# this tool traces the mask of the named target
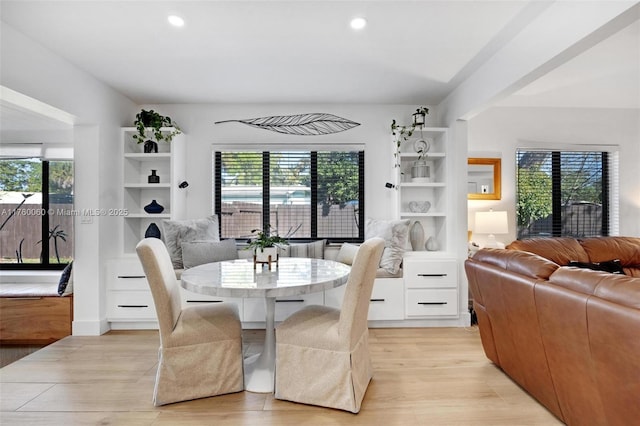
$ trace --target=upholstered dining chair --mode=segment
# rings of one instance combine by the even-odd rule
[[[157,313],[160,337],[159,360],[152,403],[157,406],[182,401],[242,391],[244,386],[243,379],[243,368],[241,326],[237,306],[228,303],[210,304],[181,308],[180,291],[169,254],[163,242],[156,238],[147,238],[138,243],[136,250],[149,284]]]
[[[358,413],[372,374],[372,367],[368,345],[368,326],[367,321],[370,298],[376,273],[384,246],[384,239],[374,238],[365,241],[357,251],[347,283],[343,301],[340,309],[316,305],[304,307],[292,315],[276,327],[276,359],[275,398],[290,401],[333,408]]]

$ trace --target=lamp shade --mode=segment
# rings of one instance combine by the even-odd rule
[[[487,212],[475,212],[475,233],[480,234],[504,234],[508,233],[508,220],[506,211],[491,211]]]

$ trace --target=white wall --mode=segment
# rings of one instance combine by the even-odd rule
[[[189,183],[187,198],[187,211],[190,218],[202,217],[212,213],[212,146],[216,144],[253,143],[270,143],[289,144],[303,148],[312,144],[363,144],[365,148],[365,213],[367,217],[380,218],[393,218],[395,214],[392,190],[385,188],[385,183],[393,181],[393,145],[390,134],[391,120],[395,118],[400,124],[409,124],[416,106],[388,105],[148,105],[143,108],[152,108],[164,115],[170,116],[185,132],[187,139],[187,174],[185,178]],[[360,123],[357,127],[336,134],[317,136],[301,136],[285,135],[266,130],[253,128],[240,123],[227,123],[215,125],[216,120],[246,119],[276,115],[288,115],[314,112],[330,113]],[[427,117],[427,125],[435,125],[433,110]]]
[[[468,152],[470,156],[482,156],[477,154],[496,152],[502,152],[502,199],[498,201],[468,200],[469,224],[473,230],[473,213],[478,210],[504,210],[508,211],[510,234],[497,236],[497,240],[508,243],[516,238],[515,201],[515,152],[518,147],[538,147],[557,148],[572,144],[592,145],[596,146],[615,145],[619,147],[620,165],[620,234],[628,236],[640,236],[640,152],[640,110],[630,109],[514,108],[494,107],[476,116],[468,122],[469,138]],[[486,241],[485,236],[474,235],[474,240],[482,244]]]
[[[2,55],[0,74],[0,85],[43,102],[78,117],[74,133],[75,169],[75,209],[89,209],[117,207],[119,200],[118,179],[113,179],[114,164],[121,164],[119,152],[120,126],[131,124],[138,108],[130,100],[49,50],[2,22],[0,39]],[[96,335],[107,330],[103,301],[105,292],[104,261],[117,254],[118,245],[113,231],[116,227],[116,218],[96,217],[91,224],[75,223],[74,302],[73,334]]]

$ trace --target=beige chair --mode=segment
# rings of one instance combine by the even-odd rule
[[[384,246],[384,239],[374,238],[364,242],[358,249],[347,284],[341,310],[324,306],[308,306],[294,313],[276,328],[276,363],[275,398],[297,402],[334,408],[357,413],[373,373],[368,346],[368,308],[374,280]]]
[[[153,403],[157,406],[175,402],[241,391],[243,390],[243,368],[241,328],[237,306],[225,303],[200,305],[181,309],[180,291],[170,257],[164,243],[156,238],[146,238],[139,243],[136,248],[151,290],[158,318],[160,338],[159,361],[153,399]]]

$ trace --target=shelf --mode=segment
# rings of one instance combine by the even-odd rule
[[[169,188],[172,186],[168,183],[158,183],[154,184],[146,183],[126,183],[122,186],[125,188],[140,189],[148,189]]]
[[[428,152],[421,157],[425,159],[430,159],[430,158],[434,159],[438,158],[439,159],[443,159],[446,157],[445,153],[439,152]],[[419,153],[403,152],[401,154],[400,152],[400,157],[404,159],[416,159],[419,157]]]
[[[142,213],[131,213],[124,218],[129,219],[143,219],[154,218],[167,219],[171,219],[171,214],[169,213],[154,214]]]
[[[428,212],[424,213],[404,212],[400,212],[400,216],[403,217],[446,217],[446,213],[442,212]]]
[[[124,154],[125,158],[134,160],[142,162],[147,161],[153,161],[166,159],[168,161],[171,157],[171,153],[128,153]]]
[[[404,182],[400,184],[400,188],[443,188],[447,185],[446,184],[442,182],[420,183],[408,182]]]

